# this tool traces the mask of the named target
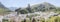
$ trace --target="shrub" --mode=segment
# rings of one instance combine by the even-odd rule
[[[2,22],[9,22],[8,19],[3,19]]]
[[[53,16],[55,17],[51,17],[47,22],[60,22],[60,17],[58,16]]]

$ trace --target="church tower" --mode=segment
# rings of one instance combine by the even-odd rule
[[[27,9],[29,12],[30,14],[32,12],[31,9],[30,4],[29,3]]]

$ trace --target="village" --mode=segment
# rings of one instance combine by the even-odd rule
[[[33,22],[34,22],[33,19],[37,19],[35,20],[39,22],[38,20],[40,20],[40,18],[49,19],[49,17],[54,16],[58,16],[58,14],[53,12],[48,12],[50,13],[44,12],[37,12],[25,14],[19,14],[18,16],[16,12],[10,14],[9,15],[1,16],[0,17],[0,22],[4,21],[2,20],[5,19],[9,22],[20,22],[24,20],[24,19],[28,21],[29,22],[30,22],[30,18],[27,17],[27,14],[29,16],[33,15],[31,18]],[[36,16],[35,17],[35,15],[36,15]]]
[[[60,2],[59,0],[0,0],[0,22],[60,22],[60,6],[59,2]]]

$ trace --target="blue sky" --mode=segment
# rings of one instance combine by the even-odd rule
[[[32,4],[30,5],[37,4],[44,2],[47,2],[57,6],[60,6],[60,0],[0,0],[1,3],[7,7],[23,7],[27,6],[28,3]]]

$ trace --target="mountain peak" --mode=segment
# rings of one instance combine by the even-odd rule
[[[48,2],[44,2],[42,3],[47,3],[48,5]]]
[[[40,4],[47,4],[45,5],[50,4],[52,3],[44,2]]]
[[[0,8],[1,8],[5,7],[0,1]]]

